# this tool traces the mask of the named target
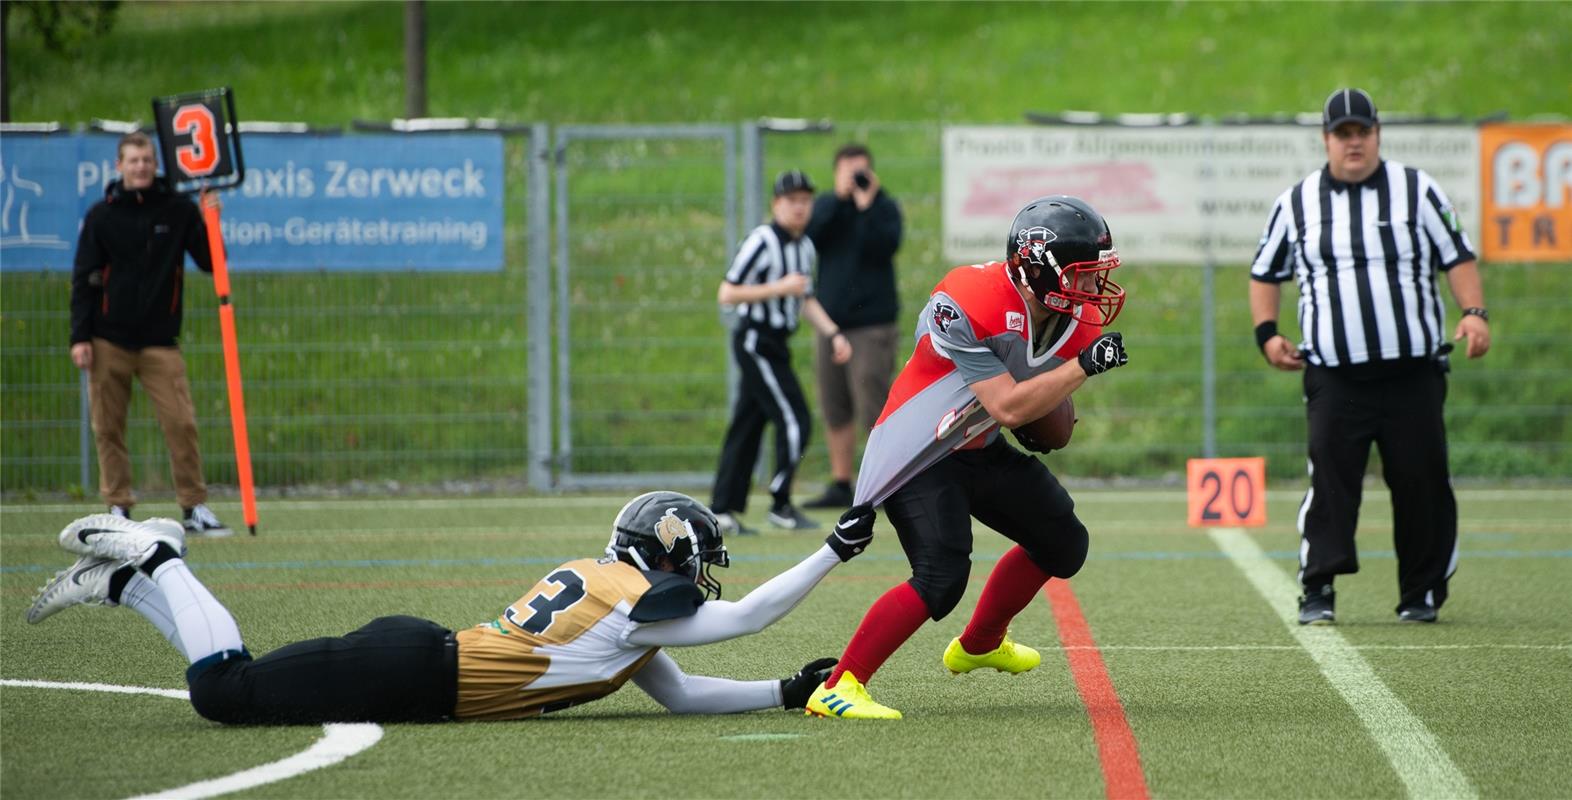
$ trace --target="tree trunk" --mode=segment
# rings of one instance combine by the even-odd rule
[[[426,69],[426,32],[424,0],[405,0],[405,84],[406,118],[427,117]]]

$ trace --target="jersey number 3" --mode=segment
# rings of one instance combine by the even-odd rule
[[[545,581],[562,587],[554,596],[548,597],[542,592],[537,593],[529,599],[527,606],[533,613],[521,621],[519,612],[511,605],[504,614],[508,620],[524,630],[534,634],[541,634],[550,627],[558,613],[566,610],[585,597],[584,580],[575,570],[560,569],[547,576]]]

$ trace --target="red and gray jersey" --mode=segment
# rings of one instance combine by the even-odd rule
[[[1034,326],[1024,300],[1011,281],[1003,261],[954,268],[939,282],[919,316],[915,331],[915,348],[893,385],[885,407],[869,437],[856,485],[855,502],[878,504],[911,479],[955,450],[984,447],[998,435],[998,425],[980,405],[969,385],[1007,372],[1020,382],[1047,371],[1076,356],[1100,334],[1101,326],[1071,320],[1053,340],[1034,348]],[[1099,318],[1095,307],[1082,309],[1088,318]]]

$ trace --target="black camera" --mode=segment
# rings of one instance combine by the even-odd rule
[[[872,180],[869,174],[866,170],[859,170],[854,173],[853,179],[857,188],[864,190],[868,189],[872,185]]]

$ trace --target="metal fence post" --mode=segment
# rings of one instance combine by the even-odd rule
[[[1214,285],[1216,268],[1215,243],[1216,232],[1211,213],[1202,212],[1205,223],[1203,234],[1203,270],[1201,315],[1202,321],[1202,381],[1203,455],[1207,458],[1217,458],[1217,422],[1216,387],[1218,378],[1216,363],[1216,302]],[[1203,130],[1206,137],[1203,182],[1208,193],[1212,193],[1216,183],[1216,168],[1213,159],[1215,144],[1215,129],[1211,120],[1203,121]]]
[[[547,490],[552,484],[552,439],[551,322],[550,228],[549,153],[548,126],[542,122],[530,125],[527,176],[528,296],[526,300],[529,368],[527,406],[528,461],[527,478],[529,486],[536,490]]]
[[[568,170],[567,166],[566,151],[571,132],[558,129],[556,136],[556,199],[557,276],[555,312],[557,324],[557,411],[558,433],[555,463],[560,475],[571,472],[571,378],[569,321],[570,307],[570,283]]]

